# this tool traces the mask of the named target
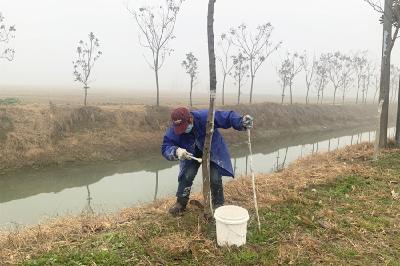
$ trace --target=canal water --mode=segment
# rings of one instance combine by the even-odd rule
[[[123,208],[135,206],[175,195],[177,183],[178,166],[176,162],[168,162],[158,154],[153,154],[147,157],[132,161],[81,166],[67,166],[60,168],[49,168],[37,170],[27,169],[0,176],[0,229],[10,230],[25,225],[36,224],[49,218],[90,212],[99,213],[115,212]],[[281,169],[297,159],[311,154],[333,150],[349,145],[375,140],[375,132],[365,129],[342,130],[333,132],[284,135],[278,138],[258,140],[253,140],[253,163],[255,171],[259,173],[267,173]],[[249,169],[248,148],[243,135],[243,142],[239,144],[229,145],[232,155],[232,161],[237,177],[248,174]],[[194,191],[199,191],[201,183],[201,167],[194,184]],[[389,131],[390,137],[395,133],[392,127]],[[225,182],[232,178],[224,178]]]

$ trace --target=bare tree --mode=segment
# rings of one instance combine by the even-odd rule
[[[390,81],[390,91],[391,95],[390,96],[390,100],[392,103],[395,102],[396,93],[398,86],[398,80],[400,73],[400,69],[394,65],[391,65],[390,72],[391,72]]]
[[[283,104],[284,103],[285,93],[288,83],[288,75],[290,66],[290,62],[289,61],[285,59],[282,63],[281,65],[276,71],[278,75],[279,79],[279,84],[280,82],[282,92],[281,97],[281,104]]]
[[[225,103],[225,85],[227,76],[230,75],[234,65],[230,59],[231,53],[232,43],[232,39],[228,38],[226,34],[222,34],[220,37],[220,40],[218,44],[221,54],[218,58],[219,61],[221,66],[223,76],[222,87],[222,105],[226,104]]]
[[[289,88],[290,98],[290,104],[293,104],[293,94],[292,90],[294,79],[301,71],[302,69],[302,60],[300,56],[296,53],[292,54],[288,52],[286,58],[282,63],[281,68],[277,71],[279,76],[283,86],[282,87],[282,103],[283,103],[285,95],[285,88],[287,87]]]
[[[341,77],[340,75],[341,80],[342,98],[342,104],[346,103],[345,102],[345,98],[346,94],[350,88],[350,87],[353,83],[354,79],[353,75],[354,73],[353,63],[351,57],[344,55],[343,55],[341,59],[342,66]]]
[[[328,66],[328,55],[324,54],[322,54],[317,62],[316,67],[315,85],[317,90],[317,103],[323,103],[324,91],[329,81]]]
[[[373,83],[375,90],[373,101],[374,104],[375,102],[375,101],[378,91],[380,87],[380,72],[376,72],[373,76]]]
[[[371,0],[363,0],[366,2],[376,11],[382,15],[380,20],[383,24],[383,38],[382,53],[380,83],[379,105],[379,109],[378,109],[380,117],[379,122],[379,127],[377,133],[375,148],[375,159],[379,151],[379,150],[387,145],[388,116],[389,110],[389,101],[390,79],[390,68],[391,54],[400,30],[400,0],[384,0],[384,7],[381,6],[381,1]]]
[[[209,0],[208,7],[207,26],[208,46],[209,60],[210,82],[210,102],[207,121],[206,129],[206,133],[204,145],[202,169],[203,179],[203,184],[204,212],[204,216],[208,218],[212,217],[212,207],[210,185],[210,155],[212,138],[214,130],[215,109],[216,87],[217,83],[216,74],[216,69],[214,43],[214,10],[215,0]]]
[[[151,54],[151,60],[145,59],[149,66],[154,71],[157,91],[157,107],[160,103],[159,82],[159,70],[161,69],[165,62],[166,57],[170,55],[173,51],[169,45],[171,40],[175,39],[174,32],[177,17],[183,0],[164,0],[164,4],[157,7],[142,7],[137,10],[133,10],[127,7],[128,11],[133,15],[139,28],[139,42],[141,46],[150,50]]]
[[[328,66],[327,64],[328,75],[334,89],[334,95],[333,104],[335,104],[336,100],[336,95],[338,88],[342,86],[342,82],[341,75],[343,66],[342,63],[342,55],[340,52],[336,52],[332,54],[327,54]]]
[[[241,53],[240,53],[236,56],[232,56],[233,64],[234,65],[233,76],[238,86],[238,99],[237,104],[240,104],[241,90],[242,86],[245,82],[248,75],[249,68],[248,59]]]
[[[293,84],[294,80],[297,75],[301,72],[302,68],[302,59],[296,52],[292,54],[288,53],[287,56],[290,62],[290,72],[288,78],[288,84],[290,92],[290,104],[293,104],[293,90],[292,92]]]
[[[363,99],[363,103],[366,104],[367,102],[368,97],[369,89],[371,85],[373,77],[373,73],[375,72],[374,66],[373,66],[371,61],[368,60],[367,65],[366,72],[364,76],[363,77],[363,88],[362,93]]]
[[[14,25],[12,26],[8,26],[4,23],[5,19],[2,14],[1,12],[0,15],[0,45],[4,47],[0,47],[0,59],[5,59],[11,62],[14,58],[15,50],[7,46],[11,39],[13,39],[15,36],[16,29]]]
[[[362,82],[364,77],[366,74],[368,62],[366,56],[367,51],[363,51],[356,54],[353,59],[353,62],[356,75],[357,86],[356,105],[359,101],[359,98],[360,90],[362,86]]]
[[[198,74],[198,59],[194,56],[192,52],[186,54],[186,61],[185,59],[182,63],[182,65],[189,76],[190,78],[190,106],[193,106],[192,95],[192,93],[194,82],[197,78]]]
[[[348,56],[338,51],[332,54],[327,54],[326,57],[328,61],[328,68],[329,78],[333,85],[334,91],[333,104],[337,103],[336,102],[336,98],[338,90],[341,89],[342,91],[342,103],[344,104],[346,94],[353,79],[352,77],[353,69],[353,63],[352,59]]]
[[[84,86],[84,105],[87,106],[87,91],[89,88],[89,83],[91,82],[90,78],[94,66],[99,57],[103,54],[99,49],[100,46],[99,41],[92,32],[88,35],[89,39],[89,42],[85,42],[82,40],[80,40],[76,51],[77,53],[77,59],[72,62],[74,70],[73,75],[76,81],[81,82]]]
[[[256,34],[253,35],[251,32],[247,31],[247,25],[243,24],[239,25],[236,29],[231,29],[230,31],[233,44],[239,48],[243,54],[249,61],[249,66],[251,82],[250,89],[250,103],[252,103],[254,80],[257,73],[260,68],[265,61],[272,53],[278,49],[281,44],[272,45],[271,39],[271,35],[273,28],[270,23],[266,23],[257,27]]]
[[[312,62],[309,61],[308,55],[306,51],[304,51],[303,55],[300,57],[301,59],[303,69],[305,73],[305,78],[307,90],[306,97],[306,104],[310,103],[309,102],[309,93],[314,81],[314,75],[316,71],[317,60],[316,59],[314,55]]]

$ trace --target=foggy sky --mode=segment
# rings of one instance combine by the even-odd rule
[[[133,18],[125,8],[127,2],[115,0],[1,0],[0,10],[6,18],[6,24],[15,24],[17,29],[16,36],[11,45],[16,51],[14,62],[0,61],[0,89],[12,86],[28,86],[38,88],[63,88],[80,89],[81,85],[73,81],[72,64],[79,39],[87,39],[87,34],[93,31],[100,41],[103,54],[94,69],[92,88],[130,90],[155,90],[154,75],[142,56],[150,54],[138,44],[138,30]],[[299,51],[308,50],[310,54],[340,50],[344,52],[354,52],[358,50],[369,50],[373,59],[377,62],[381,53],[382,28],[378,21],[379,16],[363,0],[288,0],[284,1],[272,0],[217,0],[215,15],[215,31],[216,35],[244,22],[252,28],[270,21],[274,27],[272,38],[273,42],[283,41],[280,51],[269,59],[259,72],[255,85],[255,93],[279,94],[279,86],[275,69],[287,51]],[[186,53],[191,51],[199,58],[200,78],[195,90],[206,92],[208,85],[208,66],[206,24],[207,0],[186,0],[178,17],[175,34],[177,38],[170,45],[176,51],[167,60],[160,74],[161,91],[178,90],[187,90],[189,80],[180,64]],[[294,92],[303,93],[304,84],[303,77],[299,76],[295,84]],[[159,1],[129,1],[132,8],[159,2]],[[394,63],[399,62],[399,48],[394,49]],[[229,81],[227,91],[236,92],[233,82]],[[249,90],[247,82],[245,92]]]

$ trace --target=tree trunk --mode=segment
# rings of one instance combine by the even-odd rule
[[[239,78],[238,87],[238,100],[237,104],[239,105],[240,103],[241,89],[241,78]]]
[[[291,81],[289,85],[290,93],[290,103],[292,106],[293,102],[292,87],[292,83]]]
[[[345,102],[345,88],[342,95],[342,103],[344,106]]]
[[[253,74],[251,77],[250,95],[250,105],[252,103],[253,89],[254,84],[254,80],[255,76]]]
[[[333,104],[334,106],[336,102],[336,98],[337,88],[334,88],[334,95]]]
[[[84,90],[84,106],[87,106],[87,91],[89,87],[85,85]]]
[[[225,103],[225,95],[224,95],[226,78],[227,74],[224,74],[223,78],[222,91],[222,105],[226,104]]]
[[[392,29],[392,21],[391,8],[394,0],[385,0],[385,6],[384,11],[385,15],[383,17],[384,21],[383,30],[383,47],[382,51],[381,74],[380,89],[379,102],[382,103],[382,110],[380,114],[380,123],[378,148],[384,148],[387,144],[387,132],[388,120],[389,102],[390,80],[390,63],[391,59]]]
[[[377,97],[378,88],[376,88],[373,100],[373,105],[375,103],[376,95]]]
[[[357,94],[356,99],[356,104],[358,104],[359,94],[359,90],[360,88],[358,84]]]
[[[324,93],[324,89],[322,89],[321,92],[321,102],[319,103],[323,104]]]
[[[311,87],[307,86],[306,100],[306,104],[310,103],[309,102],[309,98],[308,100],[309,96],[309,92],[310,88]]]
[[[212,218],[212,205],[210,189],[210,155],[213,132],[214,132],[215,107],[216,89],[217,82],[216,77],[215,53],[214,46],[214,7],[216,0],[209,0],[208,9],[207,25],[208,43],[209,60],[210,82],[210,102],[206,130],[205,142],[204,144],[202,169],[203,177],[203,184],[204,212],[204,216],[208,218]]]
[[[159,98],[159,83],[158,68],[157,70],[158,66],[156,66],[155,69],[155,74],[156,84],[157,96],[157,100],[156,104],[158,107],[160,103]]]
[[[398,101],[397,103],[398,107],[397,112],[396,129],[396,133],[395,138],[396,146],[399,147],[400,147],[400,78],[399,80],[399,84],[398,97]]]
[[[190,88],[190,106],[192,107],[193,106],[192,97],[193,83],[193,77],[191,77]]]

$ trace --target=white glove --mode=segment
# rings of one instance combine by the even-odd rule
[[[243,116],[242,120],[242,124],[244,128],[248,129],[252,129],[253,127],[254,119],[250,115],[247,115]]]
[[[189,160],[192,159],[188,156],[193,156],[193,154],[189,153],[186,149],[178,148],[177,147],[176,154],[179,160]]]

